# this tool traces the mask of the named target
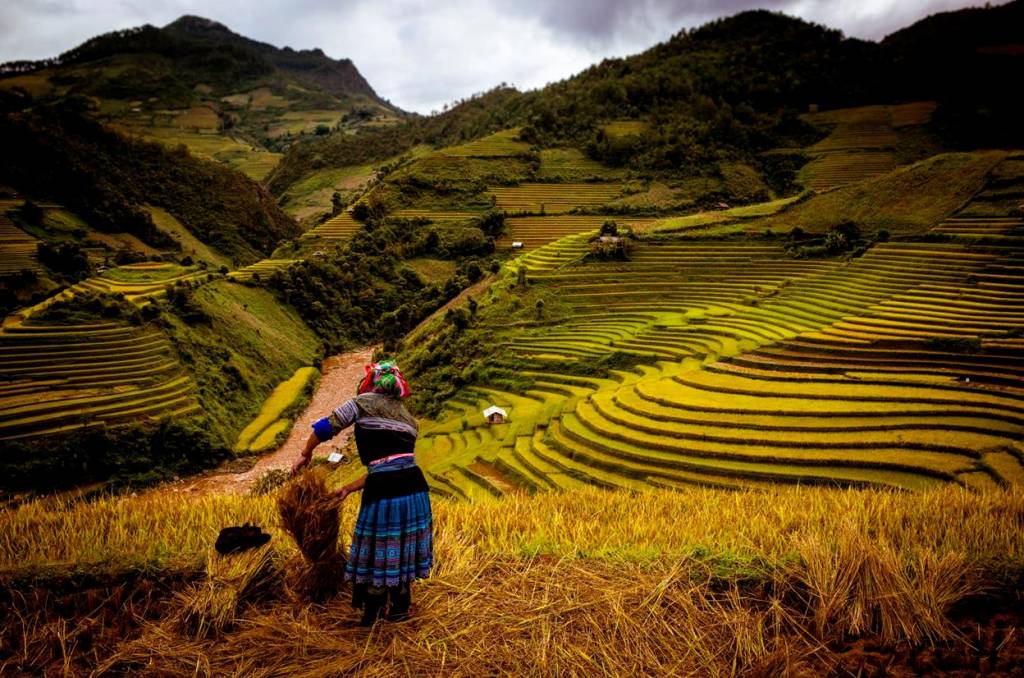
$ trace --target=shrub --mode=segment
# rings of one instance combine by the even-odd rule
[[[38,226],[42,224],[44,216],[44,212],[42,208],[34,202],[30,200],[26,200],[18,210],[17,214],[19,218],[29,225]]]
[[[929,350],[953,353],[968,354],[980,353],[982,350],[982,343],[980,339],[975,337],[967,338],[941,337],[934,337],[927,339],[925,343]]]

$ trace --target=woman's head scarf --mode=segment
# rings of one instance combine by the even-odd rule
[[[384,394],[396,398],[404,398],[409,396],[411,392],[409,387],[398,366],[392,361],[381,361],[383,362],[365,366],[366,373],[357,390],[357,394],[372,393]]]

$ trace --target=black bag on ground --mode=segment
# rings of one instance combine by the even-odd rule
[[[262,532],[261,527],[248,524],[241,526],[234,526],[223,528],[218,535],[215,545],[217,552],[223,555],[241,552],[262,546],[270,541],[271,535]]]

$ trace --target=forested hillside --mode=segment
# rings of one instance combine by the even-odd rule
[[[768,11],[747,12],[680,34],[638,55],[602,62],[565,81],[523,94],[503,87],[461,104],[435,118],[412,121],[388,131],[368,131],[355,138],[312,139],[291,148],[269,181],[278,196],[303,177],[327,169],[399,157],[419,143],[450,146],[507,127],[521,127],[520,139],[536,147],[577,147],[592,159],[628,169],[641,177],[717,176],[735,164],[753,168],[766,184],[784,187],[803,161],[795,154],[764,153],[780,147],[795,150],[813,143],[817,132],[797,116],[809,110],[922,100],[938,100],[934,132],[951,146],[1013,145],[1021,131],[1009,122],[1020,111],[1010,85],[1022,59],[1016,46],[1024,40],[1017,29],[1023,5],[1019,1],[988,10],[971,10],[930,18],[877,44],[844,37],[841,32]]]
[[[269,254],[281,240],[300,234],[295,222],[281,211],[271,195],[261,185],[218,164],[199,159],[182,150],[169,150],[160,145],[126,138],[65,107],[37,107],[9,112],[0,119],[0,134],[17,163],[3,163],[0,180],[22,193],[63,204],[79,214],[96,230],[110,232],[127,232],[154,246],[167,245],[169,237],[158,229],[143,205],[156,205],[176,217],[195,237],[242,265]]]

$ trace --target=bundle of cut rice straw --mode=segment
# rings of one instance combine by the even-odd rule
[[[278,497],[278,508],[282,528],[295,540],[300,552],[287,566],[287,580],[290,588],[299,598],[314,602],[323,602],[338,594],[346,562],[338,543],[340,501],[327,490],[326,474],[320,469],[310,469],[305,471],[283,489]]]
[[[272,551],[269,544],[255,549],[235,554],[221,555],[213,551],[209,554],[205,579],[176,594],[179,604],[176,608],[173,621],[183,634],[196,638],[209,638],[230,629],[242,608],[248,604],[256,602],[276,589],[280,572],[273,562]]]

